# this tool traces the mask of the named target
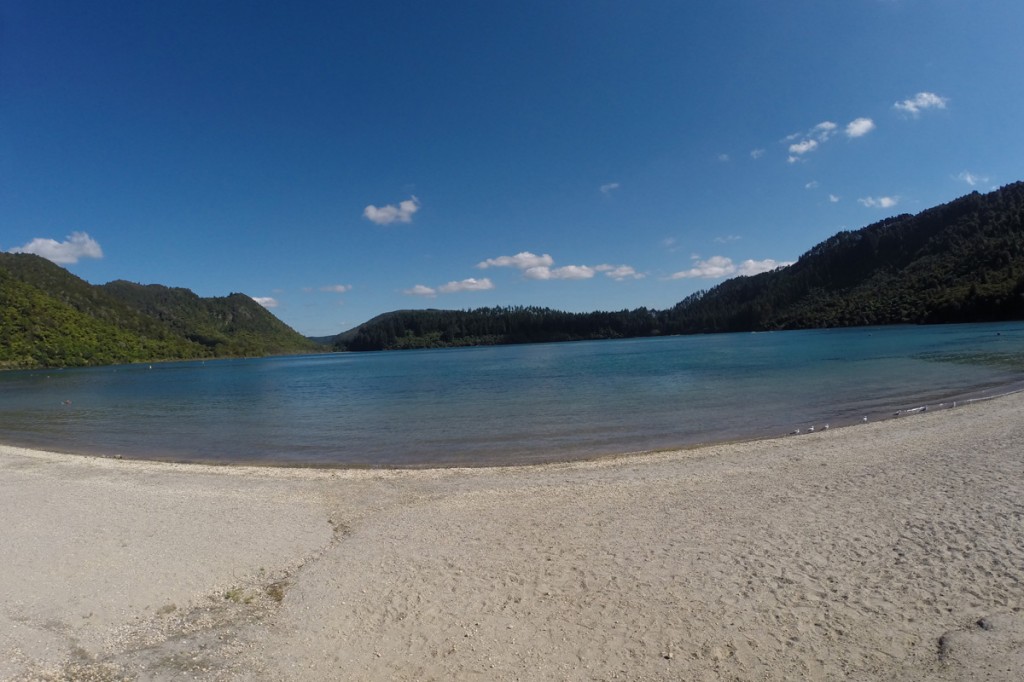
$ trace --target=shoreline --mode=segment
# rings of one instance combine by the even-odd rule
[[[58,454],[0,445],[0,555],[0,650],[12,652],[0,665],[0,680],[196,677],[200,679],[772,679],[852,677],[858,679],[1014,679],[1024,662],[1024,453],[1024,395],[1020,392],[965,406],[804,435],[528,466],[416,469],[357,469],[203,465]]]
[[[815,433],[814,427],[809,431],[802,428],[794,431],[764,430],[726,438],[677,443],[634,450],[600,452],[589,455],[571,455],[567,452],[561,452],[545,457],[530,457],[522,456],[505,461],[485,458],[478,463],[456,462],[431,462],[420,464],[402,464],[386,462],[379,465],[369,464],[318,462],[287,460],[227,460],[219,458],[185,457],[149,455],[134,456],[119,454],[113,455],[89,448],[79,450],[50,448],[45,446],[0,441],[0,449],[7,448],[65,456],[174,464],[232,468],[277,469],[306,469],[336,471],[415,471],[455,469],[482,469],[535,467],[555,464],[584,463],[635,457],[649,454],[688,451],[717,446],[749,443]],[[914,407],[893,410],[895,406],[869,411],[863,422],[858,418],[847,416],[823,424],[825,431],[887,421],[916,415],[923,412],[947,410],[1002,398],[1024,392],[1024,380],[1017,380],[961,393],[937,396],[942,402],[913,402]],[[821,430],[822,424],[818,424],[816,429]]]

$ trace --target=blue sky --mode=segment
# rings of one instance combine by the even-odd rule
[[[577,311],[668,306],[725,278],[787,263],[831,234],[1024,179],[1023,3],[1018,0],[742,0],[714,2],[489,1],[473,2],[75,2],[6,0],[0,11],[0,249],[41,253],[94,284],[117,279],[190,288],[202,296],[248,293],[301,333],[336,334],[385,311],[404,308],[536,305]]]

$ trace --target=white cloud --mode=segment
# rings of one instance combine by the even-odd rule
[[[611,182],[600,186],[599,190],[602,194],[607,195],[611,193],[611,192],[620,188],[620,183],[616,182]]]
[[[621,281],[628,278],[639,279],[645,277],[630,266],[626,265],[617,266],[606,264],[596,266],[572,265],[553,267],[555,261],[549,254],[537,255],[530,252],[521,252],[513,256],[504,256],[488,259],[477,264],[476,268],[485,269],[492,267],[513,267],[522,271],[524,278],[536,280],[570,280],[591,279],[599,272],[603,272],[609,277]],[[676,241],[670,237],[662,243],[667,247],[671,247]]]
[[[852,121],[846,126],[845,131],[846,136],[850,138],[859,138],[871,132],[876,126],[872,119],[861,117]]]
[[[800,142],[791,144],[789,147],[789,152],[794,155],[802,155],[815,150],[819,145],[819,141],[812,139],[805,139]]]
[[[485,269],[489,267],[514,267],[524,270],[536,267],[550,267],[554,262],[553,258],[548,254],[538,255],[525,251],[512,256],[503,256],[496,258],[491,258],[477,264],[476,267],[480,269]]]
[[[421,284],[417,284],[410,289],[403,290],[402,294],[417,296],[432,297],[436,296],[436,290],[430,287]]]
[[[278,307],[279,303],[275,298],[271,297],[252,297],[253,300],[260,305],[266,308],[274,308]]]
[[[10,249],[9,253],[24,253],[37,255],[59,264],[75,264],[82,258],[100,259],[104,256],[100,245],[86,233],[76,231],[67,236],[63,242],[47,238],[35,238],[23,246]]]
[[[732,243],[740,240],[742,238],[737,235],[728,235],[724,236],[715,237],[714,241],[721,244]]]
[[[840,201],[840,197],[836,195],[832,194],[829,194],[828,198],[831,203],[837,203]]]
[[[589,279],[595,276],[595,269],[584,265],[570,265],[557,268],[551,268],[547,266],[540,266],[529,268],[524,271],[524,276],[530,279],[542,280],[561,279]]]
[[[695,259],[694,267],[688,270],[675,273],[669,279],[696,278],[720,278],[729,276],[735,273],[736,268],[731,258],[719,256],[713,256],[706,260]]]
[[[320,291],[324,292],[337,293],[345,293],[351,290],[353,286],[349,285],[335,284],[337,285],[332,285],[321,287]]]
[[[858,202],[866,207],[875,208],[890,208],[896,206],[899,201],[899,197],[882,196],[880,197],[867,197],[858,199]]]
[[[895,109],[902,112],[916,117],[920,115],[921,111],[934,108],[945,109],[948,102],[948,99],[929,92],[919,92],[912,98],[898,102],[893,105]]]
[[[674,273],[669,279],[699,278],[708,279],[718,279],[736,275],[741,276],[750,276],[773,270],[780,267],[791,265],[793,262],[783,262],[772,259],[756,260],[748,259],[737,265],[731,258],[720,256],[714,256],[705,260],[694,258],[695,262],[691,269]]]
[[[823,121],[804,133],[796,133],[786,136],[782,141],[790,143],[788,147],[789,154],[787,161],[792,164],[802,160],[804,155],[816,150],[835,135],[838,128],[837,124],[831,121]]]
[[[455,293],[465,291],[481,291],[493,289],[494,285],[489,278],[476,279],[474,278],[468,278],[461,281],[453,281],[439,287],[437,292],[444,293]]]
[[[965,170],[955,177],[972,187],[973,187],[981,183],[985,183],[989,182],[989,178],[976,175]]]
[[[412,217],[420,208],[420,202],[417,197],[412,196],[408,199],[400,202],[398,206],[390,205],[386,205],[382,207],[378,207],[371,205],[366,206],[363,212],[363,216],[372,222],[378,225],[388,225],[396,222],[405,223],[411,223]]]
[[[489,278],[476,279],[474,278],[468,278],[461,281],[452,281],[435,288],[420,284],[417,284],[410,288],[402,291],[405,295],[426,297],[433,298],[439,294],[449,294],[467,291],[483,291],[493,289],[494,285]]]
[[[827,120],[816,125],[811,131],[811,135],[816,136],[821,141],[825,141],[833,135],[838,126],[833,122]]]
[[[603,264],[594,267],[595,271],[604,273],[608,277],[618,281],[623,281],[627,279],[642,279],[646,276],[642,273],[638,273],[632,266],[624,265],[615,266],[608,264]]]
[[[751,150],[750,154],[751,158],[755,159],[760,159],[766,152],[766,150],[762,148]]]
[[[730,155],[725,153],[722,153],[718,155],[718,161],[725,163],[725,162],[729,162],[731,159]]]
[[[818,187],[820,182],[816,181],[811,181],[805,184],[805,189],[814,189]]]
[[[782,262],[771,259],[758,260],[746,259],[737,267],[737,274],[741,276],[750,276],[774,270],[780,267],[784,267],[792,264],[792,262]]]

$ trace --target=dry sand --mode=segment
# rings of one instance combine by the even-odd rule
[[[587,463],[478,470],[376,471],[275,470],[174,465],[59,455],[0,446],[0,679],[417,680],[527,680],[1022,679],[1024,668],[1024,394],[978,404],[808,435]]]

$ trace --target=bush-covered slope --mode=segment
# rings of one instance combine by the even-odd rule
[[[1016,183],[985,195],[975,193],[913,216],[904,214],[855,231],[841,232],[811,249],[790,267],[752,277],[735,278],[681,302],[669,313],[668,326],[686,332],[735,331],[913,323],[962,322],[1024,318],[1024,183]]]
[[[313,344],[286,326],[247,296],[235,294],[225,298],[202,299],[188,291],[117,283],[95,287],[45,259],[33,255],[0,253],[0,368],[22,368],[95,365],[158,360],[300,352],[314,349]],[[151,301],[160,291],[175,292],[167,298],[179,301],[161,308]]]
[[[101,289],[126,306],[150,318],[157,320],[177,335],[211,350],[216,355],[261,355],[309,351],[317,348],[316,344],[297,333],[248,296],[236,293],[225,297],[201,298],[188,289],[170,288],[160,285],[141,285],[119,280],[102,286]]]

